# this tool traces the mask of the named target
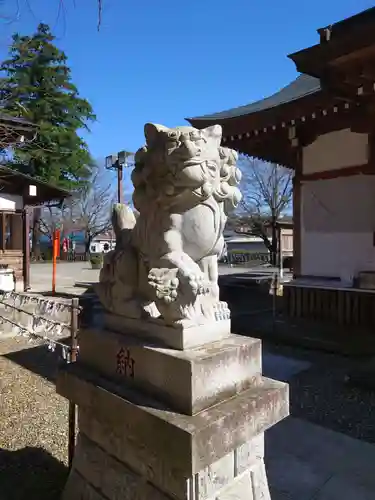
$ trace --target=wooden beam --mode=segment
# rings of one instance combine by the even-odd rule
[[[328,170],[306,174],[301,174],[300,179],[301,182],[313,181],[320,180],[326,180],[352,176],[357,175],[375,175],[375,164],[371,163],[367,163],[367,164],[355,166],[336,169],[332,170]]]
[[[354,125],[362,128],[367,127],[366,132],[372,129],[368,124],[367,115],[363,119],[361,112],[362,108],[352,106],[347,109],[345,109],[342,104],[340,108],[332,107],[324,116],[321,112],[314,120],[310,120],[298,125],[298,135],[301,145],[305,147],[311,144],[316,140],[318,136],[347,128],[349,129]]]
[[[375,82],[375,68],[374,70],[375,59],[373,56],[371,60],[355,60],[348,62],[337,64],[337,61],[332,62],[328,67],[326,71],[336,75],[338,79],[344,80],[348,83],[357,86],[368,81]]]
[[[374,82],[375,80],[375,66],[374,68],[375,62],[373,61],[367,61],[363,63],[360,73],[362,78]]]
[[[282,165],[288,168],[295,168],[296,162],[296,153],[294,149],[290,147],[290,142],[287,136],[287,131],[283,130],[283,137],[277,134],[270,134],[250,139],[246,138],[239,139],[238,137],[230,138],[226,141],[225,145],[242,153],[262,159],[266,161]]]
[[[293,125],[283,122],[269,128],[267,132],[259,132],[256,136],[253,132],[226,137],[225,145],[243,153],[292,168],[296,168],[297,160],[296,147],[309,145],[320,135],[345,128],[368,133],[373,128],[371,114],[372,108],[365,99],[360,105],[336,104],[327,109],[318,109],[309,116],[304,116],[297,120],[293,120]],[[291,130],[294,134],[294,138],[298,139],[293,146],[291,139]]]
[[[357,103],[359,99],[357,92],[357,87],[348,83],[345,79],[345,77],[340,78],[336,75],[328,74],[330,75],[326,75],[322,76],[320,80],[321,85],[324,90],[331,94],[335,97],[353,103]]]

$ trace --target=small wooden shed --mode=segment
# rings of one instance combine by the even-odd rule
[[[30,252],[30,225],[29,220],[33,207],[39,207],[44,204],[54,202],[59,203],[70,195],[68,191],[61,189],[30,176],[0,165],[0,266],[7,265],[14,270],[17,286],[27,290],[29,286]]]

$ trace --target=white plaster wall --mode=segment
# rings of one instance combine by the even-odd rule
[[[280,238],[280,244],[282,251],[289,252],[293,252],[293,229],[281,229]]]
[[[320,136],[311,144],[303,148],[303,174],[309,174],[366,164],[368,161],[368,134],[363,134],[351,132],[349,128],[343,130],[331,132]]]
[[[110,241],[104,240],[106,241],[98,240],[93,240],[90,246],[90,252],[93,253],[102,253],[102,252],[106,253],[110,251],[115,249],[116,244],[115,241]]]
[[[375,270],[375,248],[373,244],[373,234],[375,230],[375,176],[362,176],[361,175],[327,180],[311,181],[305,182],[302,186],[301,235],[301,275],[340,277],[345,281],[349,281],[362,270]]]
[[[16,210],[23,209],[23,198],[22,196],[7,194],[0,192],[0,210]]]
[[[372,243],[373,239],[372,233],[330,233],[302,232],[302,245],[301,274],[308,276],[338,277],[345,281],[351,282],[353,277],[357,275],[359,271],[367,270],[371,270],[375,271],[375,248]]]

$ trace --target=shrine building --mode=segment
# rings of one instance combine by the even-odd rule
[[[289,55],[300,75],[291,83],[275,94],[260,101],[225,111],[188,119],[193,126],[200,129],[218,123],[223,127],[223,144],[247,155],[278,164],[294,170],[293,217],[294,226],[293,245],[294,278],[284,289],[285,300],[289,313],[295,316],[316,318],[366,326],[375,326],[375,7],[319,30],[317,44]]]
[[[33,207],[39,207],[46,203],[59,203],[71,194],[67,191],[17,171],[0,164],[0,290],[5,291],[4,283],[9,283],[8,274],[12,273],[16,289],[27,290],[30,284],[30,220]],[[0,114],[0,150],[8,150],[14,143],[32,139],[36,131],[36,126],[25,120]]]

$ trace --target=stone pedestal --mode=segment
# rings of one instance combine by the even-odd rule
[[[229,334],[223,338],[222,332],[218,332],[218,339],[197,347],[180,350],[163,347],[139,335],[132,335],[105,330],[84,330],[79,333],[80,354],[78,362],[67,366],[60,372],[57,383],[57,391],[77,404],[79,433],[73,465],[63,496],[63,500],[235,500],[270,500],[264,461],[264,431],[288,415],[288,385],[265,378],[261,374],[261,344],[259,340]]]

